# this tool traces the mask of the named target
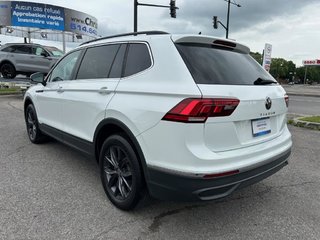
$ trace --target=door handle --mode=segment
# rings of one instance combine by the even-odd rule
[[[57,90],[58,93],[63,93],[64,91],[62,87],[63,86],[59,86],[59,88]]]
[[[107,94],[111,92],[112,91],[108,90],[108,87],[103,87],[101,88],[100,88],[98,92],[101,94]]]

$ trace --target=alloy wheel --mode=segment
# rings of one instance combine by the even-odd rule
[[[107,187],[110,193],[112,194],[114,198],[121,201],[127,199],[130,194],[132,190],[132,168],[129,159],[128,155],[122,147],[111,145],[107,150],[104,157],[104,173],[106,177],[107,183]]]

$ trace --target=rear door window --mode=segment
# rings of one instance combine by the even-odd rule
[[[125,67],[124,76],[125,77],[138,73],[151,67],[152,63],[151,58],[148,47],[146,44],[140,43],[131,43],[133,44],[129,44],[129,48],[128,50],[126,63]]]
[[[77,76],[77,79],[89,79],[106,78],[108,77],[113,63],[120,46],[119,44],[114,44],[110,45],[107,45],[88,48],[81,63]]]
[[[277,81],[267,72],[248,54],[240,53],[236,51],[218,48],[205,44],[175,44],[178,50],[195,81],[198,84],[212,84],[235,85],[252,85],[259,79],[271,80],[275,82]]]
[[[16,49],[12,52],[16,53],[23,54],[31,54],[31,46],[25,46],[21,45],[23,46],[16,46]]]

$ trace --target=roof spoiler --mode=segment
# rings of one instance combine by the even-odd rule
[[[192,43],[207,44],[215,46],[223,47],[235,50],[242,53],[248,54],[250,53],[250,49],[244,45],[238,43],[234,41],[226,39],[222,39],[206,36],[194,35],[196,36],[173,36],[172,39],[175,43]]]

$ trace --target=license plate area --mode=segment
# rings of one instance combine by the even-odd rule
[[[270,118],[268,117],[269,118],[264,118],[251,120],[252,130],[253,137],[257,137],[269,134],[270,132],[271,134],[271,129]]]

